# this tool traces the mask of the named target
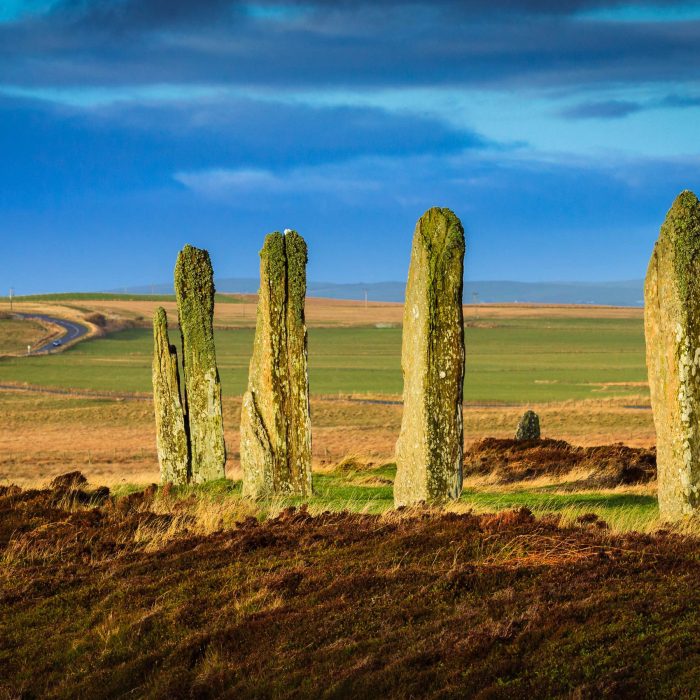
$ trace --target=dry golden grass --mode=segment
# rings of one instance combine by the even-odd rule
[[[369,303],[366,308],[363,302],[320,299],[308,299],[306,303],[306,318],[309,326],[340,326],[373,325],[377,323],[387,323],[398,326],[401,322],[403,305],[395,303]],[[149,323],[156,308],[161,305],[166,311],[171,321],[177,320],[177,308],[175,302],[167,301],[130,301],[97,300],[93,301],[81,301],[80,305],[106,314],[133,320],[138,323]],[[257,300],[256,295],[244,295],[242,303],[218,303],[215,308],[215,325],[219,328],[255,327]]]
[[[606,319],[642,319],[643,311],[639,308],[592,306],[513,304],[464,305],[464,315],[466,323],[485,323],[490,320],[540,318]],[[353,301],[316,298],[309,298],[306,302],[306,316],[308,325],[312,327],[337,327],[364,326],[380,324],[402,325],[403,303]],[[98,311],[113,319],[126,319],[141,324],[150,324],[155,309],[160,305],[165,308],[172,322],[177,318],[176,303],[167,301],[80,300],[73,303],[23,303],[15,305],[24,309],[80,320],[91,311]],[[215,308],[215,326],[222,328],[254,327],[255,323],[257,295],[240,295],[241,303],[218,303]]]
[[[3,416],[3,429],[0,433],[0,482],[34,483],[48,480],[58,474],[75,469],[82,471],[91,481],[112,486],[121,483],[150,483],[158,480],[158,472],[152,404],[148,399],[125,400],[56,395],[4,390],[0,395],[0,410]],[[362,459],[375,463],[391,461],[401,421],[401,405],[397,403],[374,403],[350,397],[312,398],[314,468],[320,470],[336,464],[346,456],[361,454]],[[544,436],[561,439],[583,446],[621,442],[633,446],[650,447],[655,442],[651,411],[645,408],[625,408],[629,400],[609,399],[532,406],[540,415]],[[511,437],[523,407],[468,407],[464,410],[466,443],[488,436]],[[225,431],[229,457],[227,472],[232,479],[240,477],[238,428],[240,417],[240,398],[225,398],[224,403]]]
[[[622,307],[583,305],[511,303],[513,304],[494,304],[464,305],[464,316],[466,321],[480,319],[525,318],[562,318],[585,319],[643,319],[643,311],[642,307]]]
[[[10,317],[0,316],[0,355],[26,355],[28,345],[33,347],[48,342],[55,336],[59,334],[57,329],[51,324],[34,320],[22,320]]]

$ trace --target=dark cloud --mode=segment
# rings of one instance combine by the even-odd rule
[[[106,86],[163,83],[198,83],[287,88],[442,86],[509,86],[574,88],[585,85],[697,80],[700,63],[700,22],[605,22],[571,16],[575,11],[623,5],[619,2],[532,0],[526,1],[417,3],[400,0],[355,3],[317,2],[255,3],[273,12],[273,19],[250,14],[242,3],[223,0],[111,0],[89,3],[72,1],[59,6],[51,14],[0,27],[0,83],[29,86]]]
[[[104,0],[89,2],[85,0],[65,0],[49,8],[48,17],[55,21],[76,23],[83,27],[97,28],[110,31],[123,30],[143,30],[182,25],[199,26],[226,19],[233,15],[240,3],[229,0]]]
[[[672,94],[663,99],[660,103],[660,107],[683,108],[689,108],[700,107],[700,96],[694,95],[686,95]]]
[[[607,100],[583,102],[558,112],[560,116],[570,120],[591,119],[619,119],[639,112],[663,109],[686,109],[700,107],[700,97],[691,95],[672,94],[662,98],[641,102],[622,100]]]
[[[643,110],[644,106],[637,102],[617,100],[612,100],[608,101],[602,101],[586,102],[567,109],[560,112],[561,115],[568,119],[578,120],[579,119],[611,119],[622,118],[632,114]]]
[[[161,25],[166,26],[182,23],[199,24],[214,21],[230,20],[234,16],[248,13],[247,8],[253,7],[257,10],[265,10],[271,15],[284,18],[285,12],[294,15],[299,12],[308,15],[331,12],[345,14],[352,14],[370,7],[381,12],[409,10],[428,6],[435,10],[453,15],[485,18],[509,15],[520,17],[527,16],[564,16],[603,9],[614,9],[630,5],[629,0],[434,0],[429,3],[422,3],[416,0],[159,0],[64,0],[51,7],[48,14],[55,18],[79,19],[87,24],[112,28],[116,26],[140,29]],[[670,9],[687,7],[687,0],[637,0],[633,5],[638,8],[655,8]]]

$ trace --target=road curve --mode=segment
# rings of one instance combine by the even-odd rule
[[[63,345],[76,340],[88,334],[90,328],[79,323],[49,316],[48,315],[27,313],[18,313],[16,316],[23,319],[34,319],[50,323],[60,327],[65,331],[63,335],[58,338]],[[48,352],[53,348],[52,344],[55,338],[33,348],[29,354],[33,355]]]

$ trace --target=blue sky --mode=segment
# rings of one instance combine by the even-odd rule
[[[661,220],[682,189],[700,189],[700,3],[597,0],[397,0],[244,2],[227,0],[3,0],[0,15],[0,293],[103,289],[169,281],[178,249],[187,242],[210,249],[219,277],[255,277],[264,233],[295,227],[310,245],[309,279],[345,282],[405,279],[415,220],[430,206],[449,206],[462,218],[467,234],[466,274],[470,279],[553,280],[617,280],[642,278]]]

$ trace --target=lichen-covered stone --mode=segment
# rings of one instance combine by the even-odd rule
[[[459,497],[462,487],[463,426],[462,413],[462,399],[465,355],[462,301],[465,243],[463,227],[458,219],[450,209],[432,208],[418,222],[414,234],[403,319],[402,368],[404,381],[402,426],[396,448],[397,473],[394,488],[394,499],[397,506],[422,502],[438,503]]]
[[[180,394],[180,384],[176,349],[169,341],[166,311],[160,307],[155,312],[153,321],[154,343],[152,374],[158,458],[160,467],[161,483],[187,484],[189,468],[189,453],[185,417]]]
[[[178,256],[175,271],[175,286],[182,339],[185,408],[189,430],[190,445],[191,482],[200,483],[224,477],[226,457],[224,438],[220,384],[215,351],[213,329],[214,295],[213,270],[208,252],[186,244]]]
[[[660,514],[666,520],[677,520],[697,512],[700,505],[700,359],[700,203],[692,192],[685,191],[676,199],[663,224],[650,261],[645,282],[645,328],[647,367],[657,441],[658,491]]]
[[[540,424],[538,415],[533,410],[528,410],[523,415],[520,420],[516,429],[515,440],[517,441],[540,440]]]
[[[241,463],[243,471],[243,494],[253,498],[264,498],[278,494],[310,495],[311,491],[311,438],[307,359],[307,336],[304,312],[306,285],[307,245],[298,233],[290,231],[284,235],[277,232],[267,235],[261,252],[260,283],[255,340],[249,371],[248,389],[243,399],[241,423]]]

